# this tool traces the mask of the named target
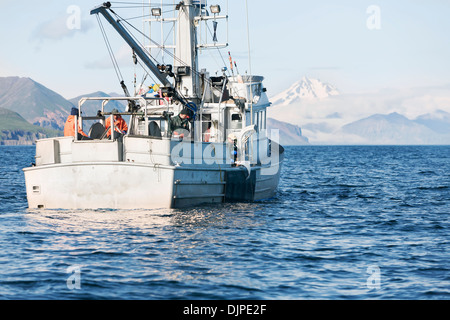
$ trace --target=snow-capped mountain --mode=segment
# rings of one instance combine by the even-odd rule
[[[307,137],[311,144],[450,144],[450,87],[411,88],[404,88],[400,90],[381,90],[364,93],[353,93],[340,94],[336,88],[319,80],[304,77],[287,89],[271,98],[273,105],[267,112],[268,117],[301,127],[303,135]]]
[[[339,95],[338,90],[333,86],[329,84],[324,83],[317,79],[311,79],[307,77],[303,77],[302,79],[294,83],[291,87],[284,91],[271,98],[271,100],[274,106],[287,105],[302,101],[303,100],[309,101],[320,100],[324,99],[330,96]]]

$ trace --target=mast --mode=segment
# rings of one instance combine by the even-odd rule
[[[198,65],[197,43],[196,28],[194,24],[195,17],[200,14],[201,4],[195,5],[192,0],[185,0],[179,4],[178,25],[175,54],[176,57],[174,62],[175,68],[175,73],[179,76],[178,87],[180,93],[190,100],[195,100],[201,97],[198,72],[197,73]]]

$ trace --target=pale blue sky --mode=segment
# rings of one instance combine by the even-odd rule
[[[251,42],[252,72],[265,76],[269,97],[276,94],[304,76],[316,77],[335,86],[343,93],[371,92],[384,88],[403,88],[421,86],[444,86],[450,84],[450,1],[446,0],[348,0],[288,1],[248,0]],[[110,61],[95,17],[89,15],[89,11],[104,1],[72,0],[58,0],[22,1],[0,0],[0,44],[0,76],[22,76],[32,78],[67,98],[100,90],[105,92],[120,91],[120,87]],[[237,62],[241,73],[248,69],[246,29],[245,24],[245,2],[241,0],[229,0],[229,21],[230,47],[222,51],[226,60],[229,49]],[[82,15],[81,30],[69,30],[65,24],[70,15],[66,12],[70,5],[79,6]],[[370,31],[366,24],[370,15],[366,11],[370,5],[378,6],[380,10],[380,29]],[[132,87],[133,69],[123,65],[122,70],[127,86]],[[119,56],[123,42],[111,31],[109,35],[114,48]],[[134,16],[128,9],[116,9],[124,17]],[[131,65],[131,55],[125,51],[125,56],[130,55],[127,64]],[[223,4],[227,1],[216,1]]]

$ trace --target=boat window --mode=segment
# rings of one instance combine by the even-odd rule
[[[231,114],[231,124],[230,128],[233,129],[241,129],[242,127],[242,118],[241,114],[237,113],[233,113],[235,114]]]
[[[260,83],[255,83],[257,84],[252,84],[249,86],[248,87],[248,92],[247,97],[248,95],[249,100],[253,99],[253,103],[258,103],[259,100],[262,92],[262,84]]]
[[[219,102],[228,100],[230,97],[227,86],[227,79],[224,77],[212,77],[210,78],[211,82],[211,89],[213,96],[212,95],[213,101],[211,102],[217,103]]]
[[[241,121],[242,119],[241,115],[239,114],[232,114],[232,121]]]
[[[254,95],[260,96],[261,94],[262,89],[262,85],[263,84],[260,83],[252,85],[252,88]]]
[[[260,111],[259,114],[259,119],[258,126],[260,130],[264,129],[265,112],[266,111]]]
[[[266,111],[264,111],[266,110],[262,111],[263,118],[263,122],[262,127],[264,129],[266,129]]]
[[[248,86],[248,90],[251,91],[251,95],[255,96],[256,95],[261,95],[261,83],[256,83],[258,84],[252,84]],[[249,95],[250,97],[250,94]]]
[[[145,121],[142,117],[142,119],[138,119],[137,131],[136,134],[139,135],[145,135],[146,133],[145,125]]]
[[[210,142],[211,134],[211,129],[212,125],[211,114],[202,114],[202,133],[203,141],[206,142]]]
[[[254,112],[253,115],[253,124],[257,126],[258,126],[259,116],[259,112]]]
[[[163,119],[161,119],[160,124],[160,128],[162,133],[166,134],[168,130],[168,124],[167,120]]]

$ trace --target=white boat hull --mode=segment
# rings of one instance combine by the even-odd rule
[[[132,165],[124,163],[87,163],[81,164],[56,165],[26,169],[25,174],[28,203],[30,208],[51,208],[72,209],[105,208],[121,209],[170,207],[172,202],[173,186],[173,176],[174,170],[167,168],[160,168],[156,169],[150,166]],[[135,188],[136,181],[149,187],[141,188]]]
[[[215,166],[187,166],[152,164],[118,161],[100,161],[59,163],[40,165],[24,169],[29,208],[62,209],[96,209],[100,208],[127,209],[177,208],[207,203],[218,203],[230,201],[254,201],[274,197],[279,180],[282,159],[277,163],[273,163],[265,167],[257,166],[251,167],[250,172],[244,166],[223,168]],[[65,141],[60,141],[61,147],[57,148],[61,159],[63,154],[68,155],[64,150]],[[273,171],[271,175],[264,175],[264,169]],[[109,157],[108,153],[104,151],[104,157]],[[77,156],[72,154],[72,160]],[[97,149],[101,147],[93,145]]]

